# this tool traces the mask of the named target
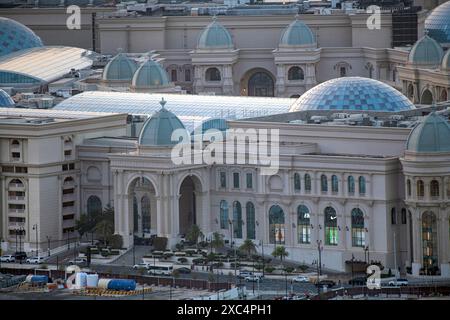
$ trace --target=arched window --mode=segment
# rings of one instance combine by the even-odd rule
[[[87,201],[87,214],[90,215],[94,214],[98,214],[102,212],[102,203],[99,197],[93,195],[89,197]]]
[[[354,178],[353,176],[349,176],[348,179],[348,192],[351,196],[352,195],[355,193],[355,183]]]
[[[206,73],[205,75],[206,81],[221,81],[221,75],[219,69],[214,67],[213,67],[206,69]]]
[[[406,224],[407,222],[407,218],[406,209],[404,208],[402,208],[401,213],[401,222],[402,224]]]
[[[411,181],[409,178],[407,181],[407,196],[410,197],[411,195]]]
[[[9,187],[16,187],[20,188],[24,187],[24,186],[23,182],[19,179],[12,179],[9,183]]]
[[[438,254],[437,249],[437,234],[436,217],[433,212],[425,212],[422,217],[422,232],[423,254],[423,266],[426,272],[433,272],[432,268],[437,267],[438,262],[437,257]]]
[[[432,180],[430,184],[430,193],[431,197],[439,197],[439,182],[436,180]]]
[[[321,175],[321,191],[323,192],[327,192],[328,190],[328,183],[326,175]]]
[[[235,201],[233,204],[233,236],[236,238],[242,238],[242,209],[241,205],[239,201]]]
[[[332,175],[332,192],[334,193],[338,193],[339,189],[338,184],[338,179],[336,175]]]
[[[151,225],[151,213],[150,200],[148,196],[143,196],[141,200],[142,220],[142,231],[146,233],[150,233]]]
[[[63,182],[63,185],[68,185],[74,183],[74,181],[73,177],[66,177]]]
[[[249,78],[248,83],[248,96],[263,96],[274,97],[274,81],[271,76],[266,72],[256,72]]]
[[[294,190],[296,191],[300,191],[301,189],[301,184],[300,175],[297,173],[295,173],[294,176]]]
[[[362,176],[360,176],[358,180],[359,188],[359,194],[361,195],[365,195],[366,191],[366,182],[364,177]]]
[[[393,225],[397,224],[397,219],[396,208],[392,208],[391,211],[391,224]]]
[[[310,236],[311,232],[310,223],[310,215],[309,211],[307,207],[303,205],[299,205],[297,209],[297,221],[298,243],[301,244],[309,244],[310,242]]]
[[[338,243],[338,236],[337,217],[335,209],[332,207],[326,207],[324,211],[325,237],[325,244],[328,245],[332,245],[336,246]]]
[[[16,147],[20,146],[20,142],[18,140],[14,139],[13,141],[12,139],[11,145],[12,147]]]
[[[418,180],[417,183],[417,197],[424,197],[424,182],[422,180]]]
[[[223,229],[227,229],[228,227],[228,205],[227,201],[223,200],[220,203],[220,228]]]
[[[255,208],[252,202],[247,202],[246,207],[246,223],[247,239],[256,239],[255,224]]]
[[[293,66],[295,67],[291,67],[288,72],[288,80],[304,80],[304,73],[303,69],[297,66]]]
[[[276,240],[276,244],[284,244],[285,238],[284,239],[285,229],[285,222],[284,211],[279,205],[275,205],[270,208],[269,213],[269,242],[274,244]]]
[[[304,178],[305,182],[304,180],[305,186],[305,192],[311,192],[311,178],[309,174],[305,174]]]
[[[354,208],[351,213],[352,229],[352,246],[355,247],[364,247],[365,245],[365,237],[364,220],[364,216],[362,211],[358,208]]]
[[[434,100],[433,97],[433,95],[430,90],[427,89],[423,91],[420,102],[422,104],[432,104]]]

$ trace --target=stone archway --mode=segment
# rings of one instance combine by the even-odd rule
[[[447,90],[445,89],[443,89],[441,93],[439,98],[439,102],[444,102],[448,100]]]
[[[267,70],[262,68],[255,68],[246,72],[241,80],[240,85],[241,91],[241,95],[246,96],[258,96],[273,97],[275,94],[275,79],[273,75]]]
[[[133,233],[135,238],[147,238],[157,234],[157,215],[156,192],[154,185],[150,180],[144,177],[140,177],[134,179],[130,184],[128,190],[128,207],[129,217],[128,221],[130,221],[129,226],[129,232]]]
[[[426,89],[422,92],[420,103],[423,104],[432,104],[433,102],[433,96],[430,90]]]
[[[179,223],[179,234],[186,236],[193,225],[198,225],[200,228],[202,224],[201,222],[202,214],[201,215],[202,207],[202,185],[200,180],[197,176],[193,175],[184,178],[181,183],[179,189],[179,211],[178,215]],[[201,231],[205,233],[206,229]]]

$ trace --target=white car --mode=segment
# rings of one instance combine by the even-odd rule
[[[408,280],[406,279],[397,279],[389,281],[389,286],[407,286],[408,284]]]
[[[43,263],[45,259],[43,258],[45,257],[31,257],[26,260],[26,263],[33,264],[39,264]]]
[[[138,263],[140,264],[135,264],[133,267],[133,269],[147,269],[148,271],[150,264],[148,263]]]
[[[3,262],[7,262],[7,263],[11,262],[15,262],[15,256],[13,255],[4,255],[0,257],[0,261]]]
[[[256,282],[261,281],[261,277],[260,277],[256,275],[250,275],[245,277],[245,281],[250,282]]]
[[[297,276],[292,279],[293,282],[297,282],[304,283],[309,282],[309,278],[305,276]]]

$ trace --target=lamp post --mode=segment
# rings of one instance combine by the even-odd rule
[[[36,232],[36,257],[39,257],[39,250],[38,235],[38,224],[34,224],[33,226],[33,230],[37,231]]]
[[[315,241],[317,242],[319,257],[318,263],[317,266],[317,285],[318,297],[320,300],[320,284],[321,266],[321,256],[322,246],[321,248],[322,241],[320,240]]]
[[[352,286],[354,286],[354,258],[355,260],[354,255],[352,252],[351,265],[352,281]]]
[[[231,246],[234,251],[234,268],[235,282],[237,285],[237,270],[236,253],[236,249],[234,245],[233,237],[234,231],[233,221],[231,220],[228,221],[231,229]]]
[[[51,240],[51,236],[46,236],[48,244],[48,257],[50,257],[50,250]]]

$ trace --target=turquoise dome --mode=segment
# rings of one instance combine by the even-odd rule
[[[308,26],[302,22],[297,19],[289,25],[283,32],[281,36],[279,46],[306,46],[315,45],[316,41],[314,34]]]
[[[408,151],[421,152],[450,152],[450,126],[446,119],[433,112],[427,116],[412,129],[407,141],[406,148]]]
[[[214,49],[221,48],[230,49],[234,48],[232,38],[228,30],[215,20],[205,28],[199,38],[197,48],[202,49]]]
[[[425,19],[424,27],[428,32],[430,36],[441,44],[445,46],[450,47],[450,1],[447,1],[434,9],[430,15]]]
[[[109,61],[105,67],[103,73],[103,80],[112,81],[131,81],[135,72],[137,67],[133,60],[127,57],[127,54],[120,53]]]
[[[159,63],[155,62],[154,60],[150,59],[144,63],[138,68],[133,77],[132,81],[132,85],[136,87],[144,87],[161,86],[168,85],[169,83],[168,77],[166,72]]]
[[[171,138],[173,131],[180,129],[186,130],[183,124],[177,116],[165,108],[164,106],[166,102],[163,99],[161,102],[162,108],[157,112],[147,119],[142,128],[139,136],[138,141],[139,145],[146,146],[169,146],[174,145],[178,143],[177,141],[172,141]]]
[[[434,39],[427,35],[425,35],[415,43],[411,50],[409,54],[408,61],[413,64],[429,67],[439,67],[444,53],[442,47]]]
[[[42,47],[43,44],[40,38],[30,29],[24,25],[14,20],[8,18],[0,17],[0,56],[1,56],[17,51],[29,48],[38,47]]]
[[[15,104],[13,100],[4,90],[0,89],[0,107],[14,107]]]
[[[442,60],[441,68],[444,70],[449,70],[450,72],[450,49],[448,49]]]

